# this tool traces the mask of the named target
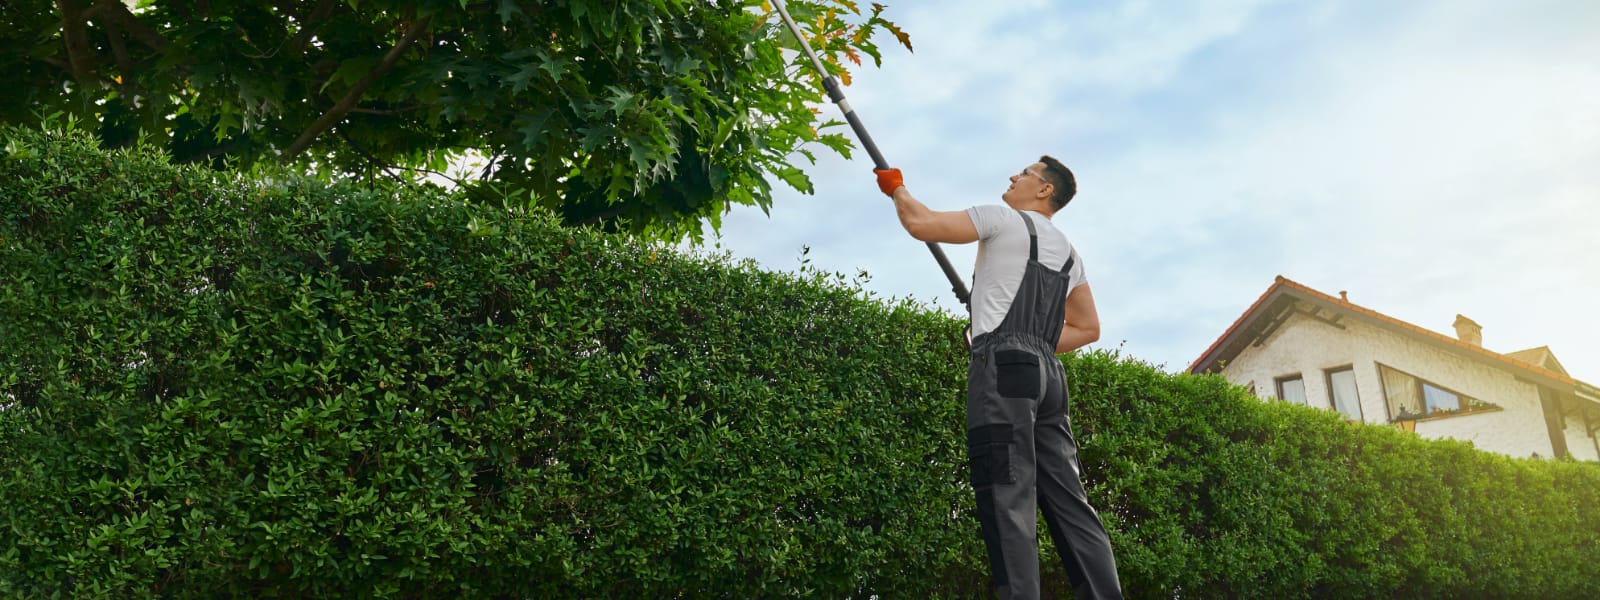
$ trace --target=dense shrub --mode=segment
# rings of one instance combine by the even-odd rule
[[[1259,400],[1218,376],[1169,375],[1137,361],[1120,359],[1112,353],[1095,353],[1067,360],[1074,410],[1091,498],[1110,527],[1128,597],[1244,598],[1600,598],[1600,513],[1589,508],[1600,504],[1600,464],[1513,458],[1476,450],[1464,441],[1423,439],[1388,427],[1348,422],[1336,412]]]
[[[368,188],[285,177],[229,178],[172,165],[151,152],[101,152],[85,136],[6,130],[0,180],[0,596],[73,596],[947,597],[983,595],[987,582],[962,459],[963,360],[956,321],[908,302],[879,302],[830,273],[787,274],[556,226],[549,219],[415,189]],[[1346,424],[1334,414],[1262,402],[1214,377],[1177,376],[1100,351],[1066,359],[1091,498],[1110,527],[1129,597],[1597,597],[1600,467],[1507,458],[1378,427]],[[1059,564],[1045,559],[1050,588],[1066,592]]]
[[[960,378],[956,323],[930,312],[871,302],[820,273],[795,278],[558,227],[544,218],[467,205],[418,190],[367,190],[307,181],[215,181],[205,171],[176,168],[150,153],[101,153],[80,136],[48,138],[11,130],[12,154],[1,161],[0,233],[6,248],[1,296],[4,418],[0,591],[293,596],[354,590],[375,595],[688,596],[847,595],[863,589],[923,594],[940,582],[929,573],[973,574],[980,552],[960,489]]]

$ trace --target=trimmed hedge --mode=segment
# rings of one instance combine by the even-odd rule
[[[3,160],[4,314],[4,393],[18,405],[4,412],[4,533],[0,533],[0,590],[97,595],[119,589],[166,595],[304,596],[356,591],[363,595],[580,597],[846,595],[862,590],[932,590],[928,573],[975,573],[979,542],[963,525],[960,453],[956,323],[923,311],[869,302],[817,272],[801,279],[556,226],[551,219],[466,204],[423,190],[364,189],[289,178],[280,182],[224,180],[146,152],[100,152],[84,136],[50,137],[10,130],[17,153]]]
[[[906,301],[881,303],[831,273],[791,275],[558,226],[545,216],[467,203],[429,190],[357,187],[282,176],[247,179],[173,165],[150,151],[103,152],[85,135],[8,129],[0,175],[0,543],[0,594],[25,596],[964,597],[986,594],[987,578],[963,462],[963,358],[957,321]],[[1129,597],[1486,597],[1575,598],[1599,596],[1600,467],[1509,458],[1378,427],[1347,424],[1331,413],[1261,402],[1216,377],[1173,376],[1106,351],[1066,358],[1090,497],[1110,527]],[[1059,563],[1046,557],[1048,587],[1066,593]]]
[[[1335,412],[1261,400],[1218,376],[1168,375],[1140,363],[1101,353],[1069,361],[1079,436],[1085,439],[1084,468],[1091,498],[1110,527],[1128,597],[1241,598],[1600,598],[1600,464],[1513,458],[1474,449],[1466,441],[1425,439],[1384,426],[1350,423]]]

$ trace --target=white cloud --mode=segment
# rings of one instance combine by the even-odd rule
[[[1490,346],[1503,352],[1549,343],[1578,377],[1593,381],[1600,370],[1600,329],[1586,316],[1600,280],[1594,260],[1600,220],[1584,200],[1600,198],[1600,177],[1590,165],[1600,164],[1600,134],[1591,107],[1600,106],[1600,72],[1593,66],[1563,59],[1565,51],[1600,56],[1593,41],[1561,45],[1544,38],[1531,49],[1521,38],[1499,39],[1482,35],[1486,21],[1502,16],[1477,12],[1464,19],[1443,7],[1382,39],[1330,39],[1309,63],[1314,69],[1292,81],[1302,88],[1265,114],[1254,113],[1255,127],[1241,137],[1223,137],[1175,153],[1231,156],[1233,168],[1202,180],[1219,192],[1240,194],[1218,203],[1229,210],[1239,208],[1276,214],[1266,239],[1283,244],[1263,259],[1283,274],[1332,293],[1349,288],[1357,302],[1426,327],[1444,331],[1457,311],[1484,322]],[[1236,315],[1212,316],[1218,332]],[[1195,218],[1180,210],[1172,219]]]

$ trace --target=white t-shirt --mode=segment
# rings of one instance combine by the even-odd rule
[[[1060,270],[1070,256],[1075,257],[1073,267],[1069,274],[1069,291],[1086,282],[1083,262],[1070,242],[1050,219],[1038,213],[1027,211],[1020,213],[1007,205],[982,205],[966,210],[979,235],[979,244],[974,270],[971,311],[971,328],[974,337],[993,330],[999,326],[1010,307],[1022,280],[1029,254],[1029,234],[1021,215],[1032,219],[1037,233],[1039,262],[1053,270]]]

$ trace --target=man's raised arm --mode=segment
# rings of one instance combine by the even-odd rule
[[[908,233],[917,240],[927,242],[964,244],[978,241],[978,231],[965,211],[940,212],[932,210],[912,196],[903,183],[903,178],[899,169],[874,170],[881,191],[894,200],[899,220]]]

